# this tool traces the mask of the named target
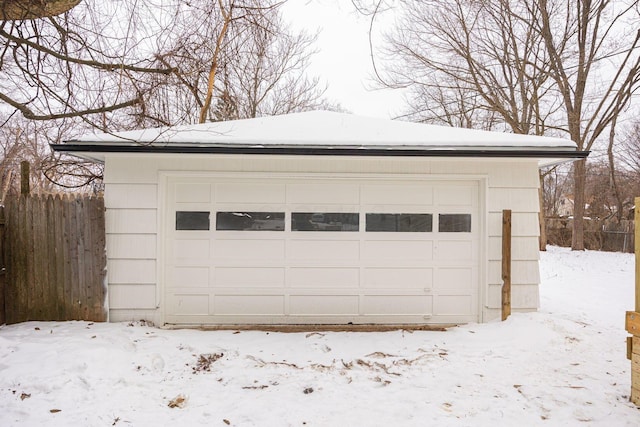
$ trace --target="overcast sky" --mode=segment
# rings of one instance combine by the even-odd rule
[[[355,114],[366,116],[389,118],[399,115],[403,107],[402,95],[397,91],[374,89],[374,83],[372,79],[373,69],[370,56],[368,35],[369,19],[358,15],[349,0],[290,0],[283,5],[284,18],[289,21],[294,29],[305,29],[311,32],[320,30],[317,48],[319,52],[313,56],[309,72],[320,77],[329,86],[326,95],[331,101],[340,103],[344,108]]]

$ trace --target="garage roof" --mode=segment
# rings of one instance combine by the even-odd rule
[[[223,154],[241,153],[260,154],[425,156],[464,157],[527,157],[551,160],[585,158],[589,152],[577,152],[575,143],[567,139],[484,131],[366,117],[326,111],[307,112],[230,121],[140,130],[115,133],[90,134],[52,146],[57,151],[66,152],[103,161],[104,155],[89,155],[89,153],[124,152],[206,153]]]

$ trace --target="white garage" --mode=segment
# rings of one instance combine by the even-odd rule
[[[157,324],[194,325],[273,324],[442,324],[489,321],[499,315],[501,210],[513,210],[513,300],[514,311],[536,310],[538,303],[538,166],[583,156],[569,140],[502,134],[380,120],[326,112],[312,112],[273,117],[104,135],[90,135],[53,148],[104,162],[110,321],[145,319]]]

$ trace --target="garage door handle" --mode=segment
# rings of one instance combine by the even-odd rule
[[[430,293],[432,290],[432,288],[424,288],[424,292],[426,293]]]

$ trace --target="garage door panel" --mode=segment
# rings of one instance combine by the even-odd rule
[[[287,184],[287,203],[292,204],[337,204],[335,205],[350,204],[355,205],[360,203],[360,190],[358,184],[349,184],[345,183],[337,184],[320,183],[316,184]]]
[[[369,260],[373,259],[380,260],[419,260],[430,261],[433,257],[433,241],[383,240],[368,240],[363,242],[363,260]]]
[[[285,244],[284,240],[264,240],[256,239],[234,240],[218,239],[215,243],[215,257],[223,259],[236,259],[257,261],[261,260],[284,259],[285,255]]]
[[[209,294],[204,293],[200,294],[183,294],[175,293],[170,300],[172,303],[171,308],[174,315],[210,315],[209,306]]]
[[[284,295],[255,294],[253,295],[216,295],[214,298],[214,307],[213,314],[220,315],[284,315],[285,299]]]
[[[245,287],[253,287],[257,288],[264,287],[283,287],[285,282],[285,271],[284,267],[263,267],[248,266],[244,267],[216,267],[213,285],[215,287],[226,287],[230,286]]]
[[[428,295],[369,295],[363,297],[363,315],[406,315],[427,316],[432,313],[433,296]]]
[[[358,315],[359,309],[359,297],[355,295],[291,295],[289,301],[290,315],[320,315],[324,316],[335,315]]]
[[[286,186],[282,184],[246,183],[222,183],[216,185],[216,203],[224,203],[255,204],[260,203],[277,204],[281,204],[285,203],[286,197]]]
[[[433,270],[429,268],[365,268],[363,286],[367,288],[416,289],[431,288],[433,281]]]
[[[438,268],[435,273],[435,289],[440,290],[447,290],[451,291],[458,290],[464,290],[468,291],[474,288],[474,267],[468,267],[466,268]]]
[[[449,295],[445,296],[436,296],[434,299],[434,315],[458,315],[460,316],[465,315],[467,316],[475,311],[474,309],[473,298],[471,295]]]
[[[322,240],[318,239],[300,240],[299,239],[287,241],[287,253],[290,259],[295,260],[358,260],[360,255],[360,242],[357,240]]]
[[[289,269],[287,277],[287,285],[294,288],[321,288],[325,289],[349,287],[355,288],[359,287],[360,273],[360,268],[346,268],[326,267],[322,268],[304,267],[294,267]]]
[[[173,243],[173,258],[180,260],[196,260],[209,259],[210,255],[210,251],[211,239],[175,239]]]
[[[377,205],[382,204],[390,206],[404,205],[421,206],[431,206],[433,203],[433,188],[420,185],[403,185],[400,192],[397,185],[363,185],[361,191],[361,203],[364,205]]]
[[[469,186],[453,185],[451,186],[439,186],[434,189],[434,200],[437,205],[452,206],[474,206],[476,199],[475,192],[475,187]]]
[[[173,267],[171,276],[170,286],[177,287],[209,287],[209,277],[210,271],[209,267],[187,267],[182,266],[178,267]]]
[[[475,257],[474,250],[474,246],[472,241],[464,240],[452,240],[442,241],[442,240],[437,243],[437,247],[435,251],[435,259],[439,261],[442,260],[469,261],[473,261]]]
[[[210,184],[200,183],[177,183],[175,186],[175,201],[178,203],[210,203],[212,199],[212,187]]]

